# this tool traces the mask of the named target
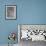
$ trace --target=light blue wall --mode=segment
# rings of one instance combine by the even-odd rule
[[[13,31],[17,32],[18,30],[17,29],[17,25],[20,24],[46,24],[46,0],[0,0],[0,44],[3,43],[8,43],[8,39],[7,39],[9,32],[15,32]],[[5,20],[5,5],[12,5],[12,4],[17,6],[17,19],[15,20]],[[17,40],[16,41],[17,43]]]

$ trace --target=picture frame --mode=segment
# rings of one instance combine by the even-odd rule
[[[16,5],[5,5],[5,19],[10,20],[16,20],[17,16],[16,18]]]
[[[39,37],[38,39],[40,40],[37,40],[35,39],[36,37],[35,38],[33,37],[32,38],[34,38],[34,39],[31,39],[32,41],[46,41],[46,35],[45,35],[46,34],[46,24],[18,24],[18,43],[20,43],[21,42],[21,40],[25,40],[25,39],[21,39],[21,36],[23,36],[21,35],[22,33],[21,32],[22,30],[25,30],[25,31],[28,30],[30,32],[32,30],[34,33],[33,34],[29,34],[33,36],[33,35],[36,35],[37,37]],[[40,35],[43,35],[41,37],[39,37]],[[38,34],[35,33],[39,32]],[[34,32],[34,31],[37,31],[37,32]],[[26,40],[28,40],[27,38]],[[38,35],[39,35],[39,36]],[[44,35],[45,35],[45,36]],[[29,38],[30,39],[30,38]],[[40,38],[40,39],[39,38]],[[42,39],[41,39],[42,38]]]

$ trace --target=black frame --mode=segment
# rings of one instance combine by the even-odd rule
[[[5,5],[5,16],[5,20],[16,20],[17,18],[17,7],[16,5]],[[11,18],[12,19],[6,18],[7,16],[6,17],[7,10],[6,8],[8,7],[16,7],[15,10],[16,8],[16,12],[15,16],[16,18],[13,19]]]

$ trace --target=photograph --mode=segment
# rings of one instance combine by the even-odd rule
[[[16,19],[16,5],[6,5],[5,11],[6,9],[5,13],[6,15],[6,19]]]
[[[33,24],[19,24],[18,27],[18,41],[20,44],[18,45],[23,46],[28,46],[26,45],[31,46],[33,42],[33,45],[35,41],[36,44],[40,42],[41,44],[41,42],[45,42],[46,40],[46,25]]]

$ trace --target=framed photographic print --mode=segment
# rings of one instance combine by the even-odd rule
[[[14,19],[12,20],[16,19],[16,5],[6,5],[5,11],[6,9],[5,14],[5,18],[8,19]]]

